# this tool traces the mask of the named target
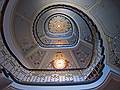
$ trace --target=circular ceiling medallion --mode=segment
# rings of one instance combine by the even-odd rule
[[[46,36],[53,39],[60,39],[58,40],[62,39],[66,40],[64,39],[69,39],[73,34],[75,31],[74,29],[78,30],[77,29],[77,25],[74,24],[76,23],[72,20],[73,19],[68,16],[68,15],[61,13],[55,13],[46,18],[44,26],[44,31]]]
[[[56,15],[54,16],[50,19],[48,23],[49,23],[48,26],[48,30],[52,33],[58,34],[56,33],[60,34],[58,33],[63,33],[63,34],[69,31],[71,27],[71,23],[70,22],[67,18],[62,15]]]

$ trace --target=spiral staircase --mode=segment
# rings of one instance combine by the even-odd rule
[[[98,21],[99,18],[106,18],[103,20],[107,20],[106,14],[105,12],[101,14],[101,17],[94,15],[99,15],[99,10],[97,13],[97,4],[100,8],[101,4],[106,4],[101,7],[103,8],[107,8],[106,1],[104,0],[84,0],[86,1],[80,0],[76,1],[66,0],[34,0],[28,1],[30,0],[1,0],[1,13],[0,48],[0,66],[2,79],[6,84],[0,86],[2,89],[9,86],[12,90],[21,89],[29,90],[36,89],[41,90],[43,86],[44,88],[50,87],[52,90],[58,87],[62,89],[70,88],[75,90],[82,89],[94,89],[98,87],[105,82],[105,81],[109,76],[111,72],[116,73],[119,77],[119,73],[120,67],[119,69],[120,62],[119,57],[120,57],[119,53],[120,48],[119,47],[119,32],[120,32],[119,28],[119,24],[117,24],[115,31],[111,31],[112,29],[108,30],[109,26],[106,30],[107,24],[105,28],[104,26],[107,22]],[[119,20],[109,24],[113,25],[113,23],[119,23]],[[112,7],[112,0],[109,2]],[[104,9],[100,9],[100,13]],[[106,13],[110,12],[112,17],[111,10]],[[120,14],[120,13],[117,13],[116,16]],[[114,4],[113,7],[114,10]]]

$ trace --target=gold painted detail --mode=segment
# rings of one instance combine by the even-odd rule
[[[71,27],[71,25],[70,21],[66,18],[62,16],[58,15],[59,16],[56,16],[50,19],[48,27],[50,32],[55,33],[64,33],[69,31]]]

